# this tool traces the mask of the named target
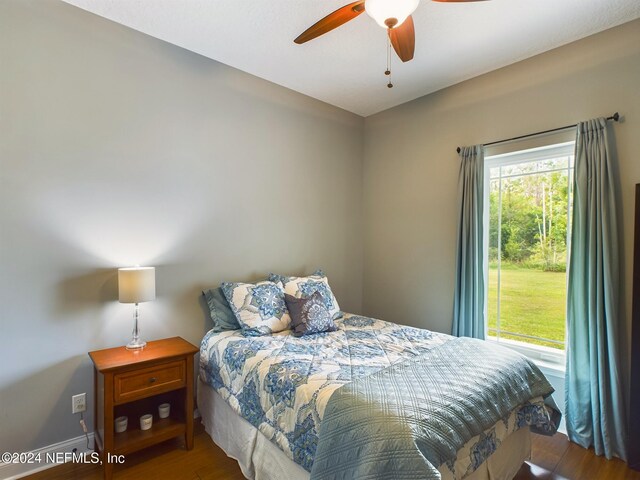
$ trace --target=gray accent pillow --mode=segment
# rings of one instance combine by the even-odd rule
[[[228,302],[222,291],[221,287],[211,289],[205,290],[204,289],[203,294],[210,311],[210,316],[214,324],[213,331],[217,332],[229,330],[239,330],[241,327]]]
[[[299,298],[285,293],[285,301],[291,317],[291,328],[294,336],[298,337],[317,333],[335,331],[337,328],[320,292],[316,291],[307,298]]]

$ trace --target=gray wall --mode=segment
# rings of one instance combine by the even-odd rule
[[[323,266],[344,310],[361,311],[361,203],[363,119],[57,1],[1,0],[0,13],[0,451],[26,451],[81,435],[77,416],[71,415],[71,394],[87,392],[92,408],[92,375],[87,351],[125,344],[131,334],[133,306],[116,303],[116,268],[136,264],[157,266],[157,301],[141,304],[141,329],[146,340],[179,335],[197,344],[210,326],[199,303],[200,290],[226,280],[261,279],[269,271],[300,274]]]
[[[494,140],[620,111],[626,119],[614,127],[619,152],[626,263],[631,261],[633,185],[640,180],[640,96],[640,20],[435,93],[365,120],[55,1],[1,0],[0,5],[0,381],[0,450],[24,451],[81,435],[77,417],[70,415],[70,395],[87,391],[92,406],[91,368],[86,351],[124,344],[130,335],[132,306],[116,303],[116,267],[137,264],[157,266],[157,301],[141,305],[143,336],[149,339],[180,335],[196,344],[209,327],[199,302],[199,290],[226,280],[260,279],[269,270],[302,274],[319,266],[325,267],[342,308],[390,320],[449,332],[452,316],[458,163],[455,147]],[[632,270],[624,271],[628,294]],[[630,323],[630,298],[625,302]]]
[[[476,78],[367,118],[365,124],[364,199],[364,259],[363,302],[365,314],[449,333],[452,324],[457,220],[457,185],[459,161],[455,150],[457,146],[478,144],[561,126],[619,111],[625,119],[612,127],[617,144],[621,184],[620,204],[624,236],[624,314],[621,320],[621,337],[627,341],[631,323],[631,301],[634,186],[640,179],[640,19],[616,28]]]

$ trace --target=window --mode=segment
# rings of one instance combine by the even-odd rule
[[[540,148],[487,157],[485,176],[485,234],[487,302],[487,338],[510,346],[538,359],[562,363],[565,345],[566,305],[566,269],[570,245],[569,238],[571,214],[574,158],[574,141]]]

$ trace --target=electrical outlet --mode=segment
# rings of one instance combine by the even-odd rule
[[[83,393],[72,396],[72,413],[74,414],[86,411],[86,393]]]

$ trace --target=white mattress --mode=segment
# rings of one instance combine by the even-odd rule
[[[198,407],[206,431],[217,445],[224,450],[228,456],[237,460],[244,476],[249,479],[262,480],[309,480],[310,473],[291,460],[274,444],[247,421],[235,413],[232,409],[213,388],[198,379],[197,394]],[[531,444],[529,428],[521,428],[510,435],[487,460],[466,479],[473,480],[511,480],[516,474],[523,462],[530,458]]]

